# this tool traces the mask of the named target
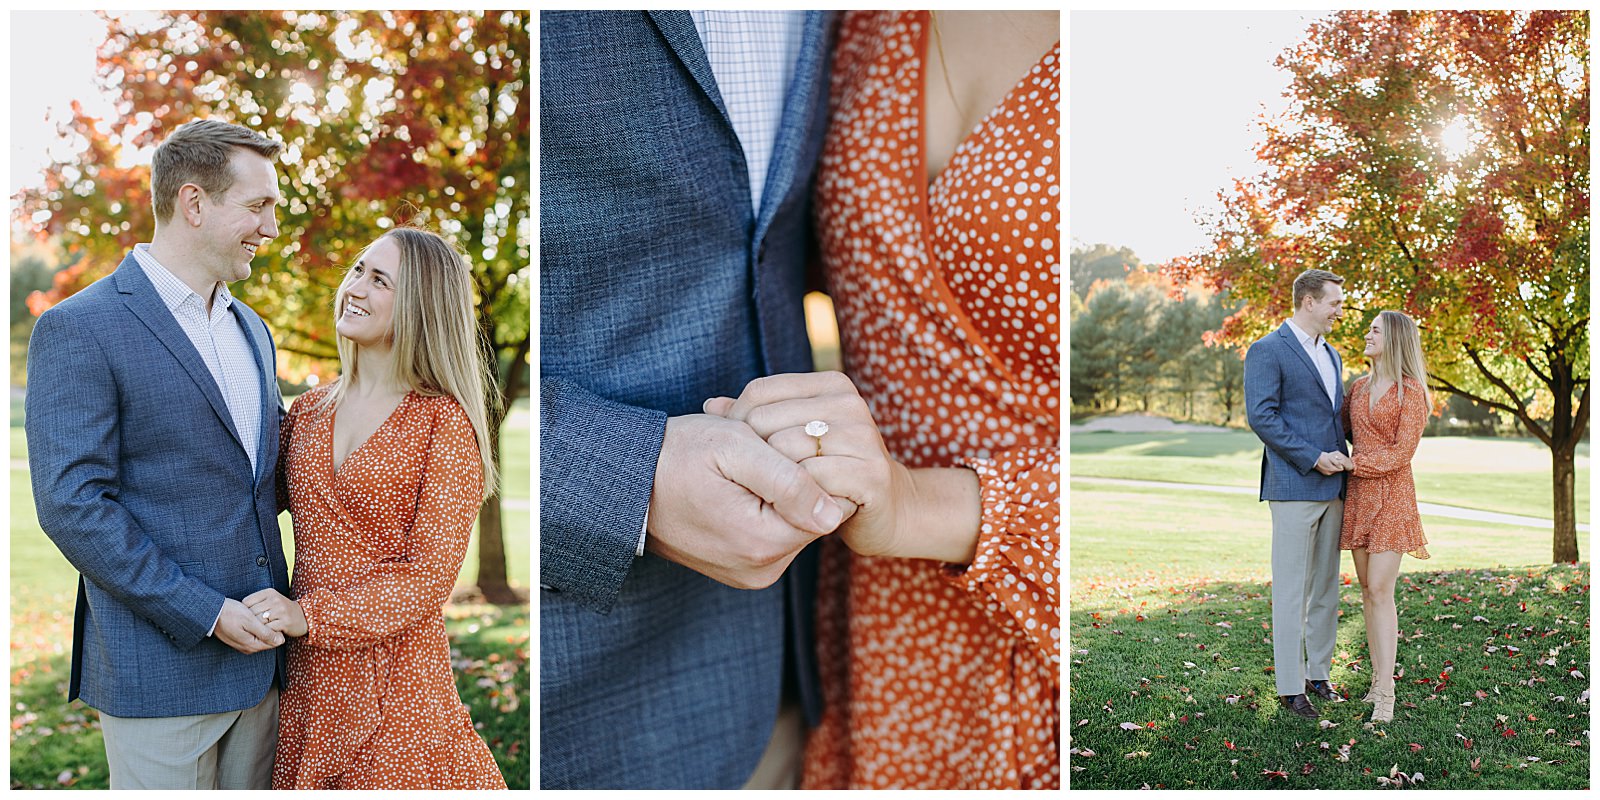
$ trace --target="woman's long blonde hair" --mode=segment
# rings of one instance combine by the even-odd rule
[[[1374,406],[1378,398],[1376,392],[1372,391],[1371,384],[1379,378],[1390,381],[1397,387],[1397,402],[1403,405],[1404,397],[1404,378],[1408,377],[1417,381],[1423,389],[1425,404],[1432,401],[1427,387],[1428,381],[1418,327],[1410,317],[1400,311],[1386,310],[1379,313],[1378,318],[1383,334],[1382,356],[1371,364],[1369,372],[1369,409]]]
[[[388,232],[362,250],[357,264],[376,243],[388,237],[400,251],[391,333],[396,382],[426,396],[452,396],[463,408],[475,433],[481,456],[484,498],[493,494],[498,484],[487,420],[487,399],[499,395],[476,319],[469,267],[464,257],[438,234],[415,228],[401,227]],[[337,342],[343,373],[325,398],[323,407],[336,409],[360,375],[361,346],[341,335]],[[335,318],[343,310],[346,293],[356,278],[353,268],[344,278],[335,297]]]

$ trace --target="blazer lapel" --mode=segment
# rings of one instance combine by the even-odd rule
[[[258,455],[255,476],[258,481],[276,468],[276,464],[266,464],[268,459],[261,457],[269,452],[267,439],[273,428],[264,423],[274,415],[281,401],[276,385],[274,366],[268,357],[273,350],[264,324],[244,313],[242,302],[235,298],[230,308],[237,322],[245,333],[258,369],[261,402],[259,410],[262,415],[259,438],[256,451]]]
[[[689,11],[648,11],[647,14],[663,37],[669,48],[686,68],[702,91],[714,105],[731,133],[732,129],[731,118],[720,95],[713,72]]]
[[[218,418],[235,442],[243,449],[242,441],[222,396],[210,372],[191,342],[161,299],[130,252],[114,274],[118,290],[127,306],[178,361],[206,398]]]
[[[1314,380],[1314,385],[1320,389],[1323,397],[1327,397],[1327,387],[1311,356],[1307,353],[1294,332],[1287,322],[1279,328],[1279,334],[1286,340],[1286,345],[1306,368]],[[1331,405],[1337,410],[1337,402],[1330,401]]]
[[[1334,368],[1335,381],[1337,385],[1334,394],[1334,414],[1340,413],[1344,392],[1344,386],[1342,380],[1342,360],[1335,349],[1324,341],[1324,346],[1331,357]]]
[[[800,155],[816,115],[828,113],[816,99],[825,91],[829,73],[827,59],[829,52],[826,41],[829,12],[806,12],[800,49],[784,103],[778,135],[769,164],[755,238],[758,242],[776,210],[788,193],[798,171]]]

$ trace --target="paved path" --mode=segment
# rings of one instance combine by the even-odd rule
[[[1553,529],[1553,521],[1549,519],[1493,512],[1433,503],[1419,502],[1419,512],[1424,515],[1523,527]],[[1175,490],[1198,491],[1259,497],[1259,491],[1257,487],[1226,486],[1082,476],[1073,475],[1071,481],[1076,482],[1110,485],[1135,486]],[[1581,523],[1576,526],[1578,531],[1587,532],[1591,529],[1589,525]]]

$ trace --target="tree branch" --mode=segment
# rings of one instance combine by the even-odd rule
[[[1525,417],[1529,416],[1526,407],[1518,393],[1488,367],[1482,360],[1480,353],[1470,345],[1464,343],[1463,348],[1479,371],[1485,377],[1515,403],[1518,410],[1518,414]]]

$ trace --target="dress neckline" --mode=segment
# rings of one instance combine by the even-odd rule
[[[328,418],[328,463],[330,474],[336,481],[355,459],[367,449],[367,445],[384,433],[416,394],[415,390],[409,390],[389,413],[377,428],[351,450],[342,460],[335,464],[335,424],[338,411],[336,407]]]
[[[919,204],[926,224],[931,218],[931,198],[933,187],[945,179],[957,157],[965,152],[995,114],[1006,107],[1016,93],[1027,85],[1029,76],[1060,48],[1059,40],[1039,56],[1028,69],[1024,71],[994,105],[960,138],[940,171],[931,179],[927,178],[930,158],[927,146],[928,116],[927,100],[928,68],[927,48],[931,27],[932,11],[917,11],[919,26],[913,51],[921,80],[912,82],[911,90],[916,93],[910,105],[916,112],[918,159],[915,167],[918,171],[914,182],[919,188]]]

